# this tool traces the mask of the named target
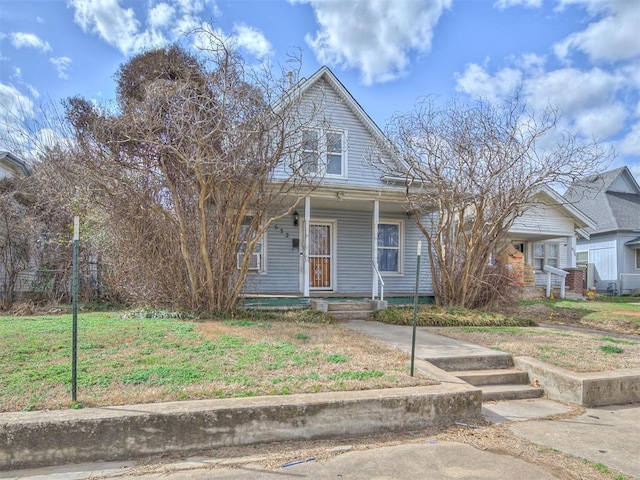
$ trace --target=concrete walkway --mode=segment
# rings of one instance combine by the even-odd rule
[[[490,403],[482,405],[484,418],[493,423],[511,421],[510,430],[529,440],[596,463],[601,463],[640,480],[640,404],[622,405],[589,409],[582,415],[569,419],[546,419],[544,418],[568,412],[570,408],[561,403],[546,399],[534,399]],[[416,358],[430,361],[455,357],[469,357],[499,354],[494,350],[462,341],[441,336],[433,333],[435,329],[418,327],[416,333]],[[406,352],[411,353],[412,327],[406,326],[386,325],[378,322],[352,321],[344,325],[348,327],[370,335]]]

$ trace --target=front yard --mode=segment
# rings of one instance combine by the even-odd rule
[[[423,376],[409,377],[408,356],[364,335],[330,323],[313,312],[256,315],[220,320],[201,321],[165,318],[142,318],[138,315],[115,313],[83,313],[79,315],[78,352],[78,401],[87,406],[113,405],[176,400],[238,397],[426,385],[435,382]],[[0,411],[68,408],[71,404],[71,314],[27,317],[0,316]]]
[[[221,398],[399,387],[432,384],[433,380],[422,376],[410,377],[407,365],[410,356],[368,337],[336,324],[318,312],[298,311],[285,313],[246,313],[232,318],[209,320],[168,318],[155,312],[120,312],[80,313],[79,318],[78,368],[78,400],[84,406],[97,406],[193,399]],[[438,326],[433,332],[519,355],[526,355],[577,372],[588,372],[640,367],[640,304],[617,301],[545,301],[525,302],[507,312],[495,313],[423,307],[418,319],[423,326]],[[71,315],[45,315],[24,317],[0,316],[0,412],[71,407]],[[379,321],[411,325],[412,308],[392,308],[377,315]],[[534,327],[532,322],[558,325],[554,328]]]

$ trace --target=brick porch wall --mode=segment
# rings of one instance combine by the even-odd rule
[[[576,268],[567,268],[563,270],[570,272],[565,279],[565,286],[567,290],[582,293],[583,289],[584,281],[584,269]]]

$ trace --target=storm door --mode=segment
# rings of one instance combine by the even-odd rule
[[[309,284],[310,290],[333,290],[333,264],[332,257],[333,247],[332,223],[310,223],[309,238]]]

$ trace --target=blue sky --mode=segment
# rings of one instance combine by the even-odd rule
[[[39,104],[79,95],[103,103],[114,98],[113,76],[120,64],[145,49],[184,39],[182,33],[205,24],[233,38],[246,59],[251,63],[263,61],[284,62],[290,49],[300,49],[303,60],[302,76],[309,76],[322,65],[328,65],[377,124],[383,128],[392,114],[410,111],[417,98],[432,94],[445,101],[454,95],[499,99],[520,90],[534,109],[554,105],[562,111],[561,127],[584,138],[595,138],[614,147],[618,155],[611,167],[627,164],[640,179],[640,0],[0,0],[0,129],[6,131],[36,115]],[[0,144],[0,149],[10,149],[12,145]]]

